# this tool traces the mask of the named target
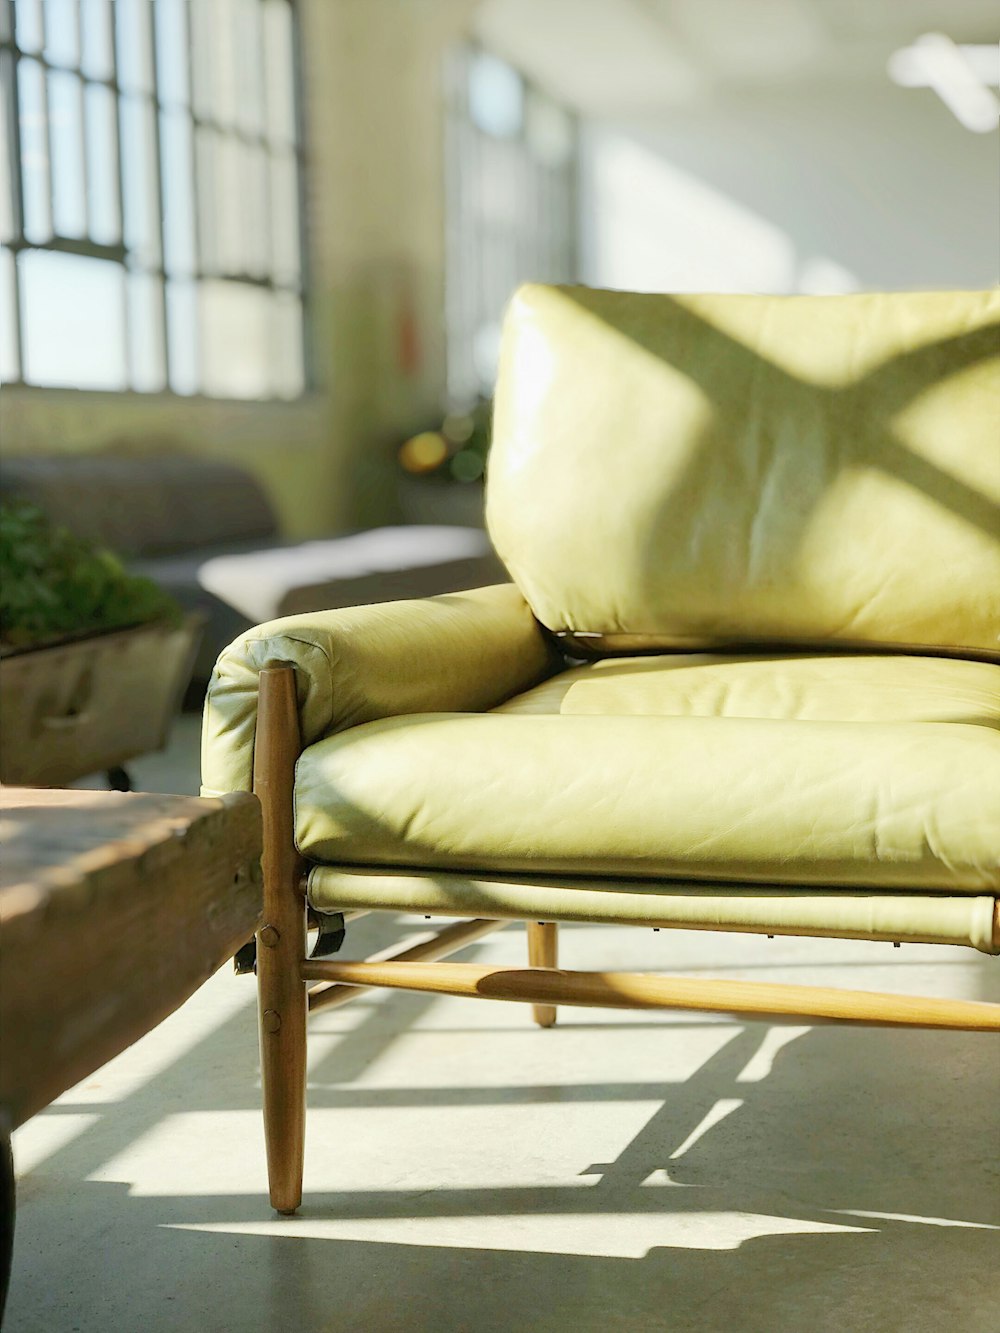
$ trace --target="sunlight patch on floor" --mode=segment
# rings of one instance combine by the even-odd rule
[[[994,1231],[1000,1231],[1000,1225],[945,1218],[929,1217],[910,1214],[854,1209],[834,1209],[829,1211],[841,1216],[878,1220],[904,1222],[943,1227],[953,1227]]]
[[[444,1218],[403,1218],[341,1221],[301,1217],[246,1223],[167,1224],[173,1229],[244,1235],[276,1235],[318,1239],[385,1243],[483,1250],[642,1259],[653,1249],[734,1250],[746,1242],[765,1236],[834,1233],[862,1233],[876,1228],[800,1220],[754,1213],[717,1212],[642,1215],[604,1211],[576,1216],[481,1214]]]
[[[13,1137],[17,1177],[25,1177],[38,1170],[45,1162],[75,1140],[100,1119],[98,1113],[82,1113],[38,1114],[18,1129]]]

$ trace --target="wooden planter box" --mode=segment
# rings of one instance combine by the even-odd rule
[[[190,676],[202,622],[199,616],[189,616],[180,627],[154,623],[0,656],[0,782],[10,785],[63,786],[85,775],[113,769],[142,754],[162,749]]]

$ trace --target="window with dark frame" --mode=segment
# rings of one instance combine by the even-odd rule
[[[446,71],[446,188],[447,234],[446,310],[449,399],[463,409],[493,392],[502,313],[514,288],[522,281],[568,282],[576,279],[577,118],[497,56],[469,45],[452,52]]]
[[[5,383],[252,399],[296,398],[305,387],[301,184],[302,143],[297,106],[296,14],[293,0],[0,0],[0,379]]]

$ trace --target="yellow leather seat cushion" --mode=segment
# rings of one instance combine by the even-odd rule
[[[835,721],[965,722],[1000,728],[1000,666],[978,661],[915,656],[835,654],[760,654],[750,655],[685,654],[606,659],[560,673],[500,706],[501,712],[577,715],[641,715]]]
[[[296,840],[304,855],[327,864],[389,865],[501,873],[699,879],[714,882],[976,892],[1000,890],[1000,745],[996,668],[984,663],[914,658],[790,657],[776,662],[752,658],[700,661],[659,658],[609,662],[563,673],[488,714],[413,714],[359,726],[307,748],[299,762],[296,781]]]

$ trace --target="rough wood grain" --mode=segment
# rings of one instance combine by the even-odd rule
[[[460,963],[343,963],[314,961],[302,965],[304,978],[485,999],[632,1009],[675,1009],[736,1014],[765,1019],[801,1019],[883,1026],[899,1026],[1000,1032],[1000,1004],[766,983],[702,979],[690,980],[653,975],[487,967]]]
[[[132,1043],[178,1007],[252,934],[260,913],[260,813],[257,801],[246,793],[212,799],[131,793],[0,788],[0,1098],[15,1126]]]

